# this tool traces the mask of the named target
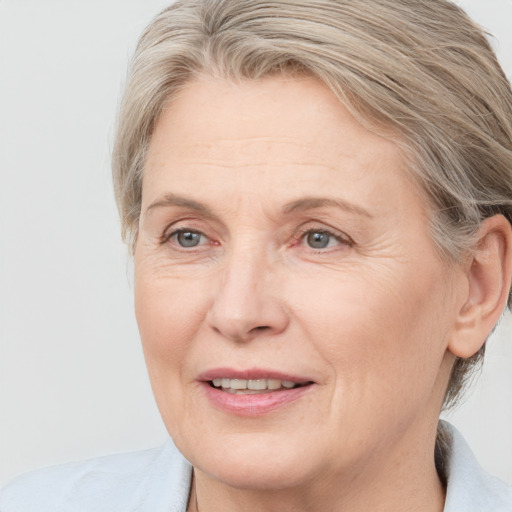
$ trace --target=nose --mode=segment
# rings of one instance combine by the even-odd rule
[[[239,342],[248,341],[258,336],[279,334],[285,330],[289,322],[289,316],[279,295],[279,279],[264,255],[247,249],[242,254],[234,252],[223,264],[223,270],[218,274],[212,302],[207,315],[207,322],[212,329],[229,339]]]

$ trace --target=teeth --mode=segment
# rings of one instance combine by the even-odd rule
[[[254,390],[264,390],[268,388],[266,379],[259,379],[257,380],[248,380],[247,383],[247,389]]]
[[[230,392],[235,392],[239,390],[257,391],[276,390],[283,388],[290,389],[299,385],[292,381],[281,380],[277,379],[240,379],[216,378],[212,380],[214,387],[221,388]]]
[[[280,388],[281,386],[281,381],[277,379],[268,379],[267,382],[267,388],[270,390],[275,390]]]
[[[247,389],[249,381],[240,379],[231,379],[231,383],[230,388],[236,390],[240,390]]]

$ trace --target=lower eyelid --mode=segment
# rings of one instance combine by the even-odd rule
[[[201,236],[201,239],[198,245],[189,247],[189,249],[197,248],[206,245],[219,245],[219,243],[209,239],[209,237],[199,230],[188,226],[177,228],[173,226],[173,229],[166,230],[160,237],[160,243],[163,244],[171,242],[178,247],[183,249],[187,249],[187,247],[180,245],[176,239],[178,234],[188,232],[197,234]],[[335,232],[331,230],[319,228],[308,228],[310,229],[302,230],[293,237],[296,242],[293,243],[306,244],[305,237],[311,233],[324,233],[342,245],[353,246],[354,244],[351,238],[346,235]],[[330,248],[326,247],[324,248],[317,248],[316,250],[320,251]],[[316,248],[305,245],[314,251]]]

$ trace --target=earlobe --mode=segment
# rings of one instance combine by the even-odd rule
[[[466,296],[463,304],[459,311],[455,329],[450,341],[448,348],[453,355],[462,358],[472,357],[482,346],[500,317],[507,303],[510,291],[512,279],[512,226],[504,216],[496,215],[485,220],[480,228],[474,250],[467,264],[466,273]]]

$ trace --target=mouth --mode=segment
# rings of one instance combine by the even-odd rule
[[[313,390],[315,382],[311,380],[279,372],[257,369],[243,371],[225,368],[208,371],[199,376],[198,380],[201,384],[207,398],[214,407],[226,413],[242,416],[256,416],[265,415],[295,402]]]
[[[295,382],[292,380],[284,380],[272,378],[250,379],[244,379],[223,377],[213,379],[207,382],[211,387],[227,393],[240,395],[263,394],[294,389],[312,384],[312,381],[304,382]]]

